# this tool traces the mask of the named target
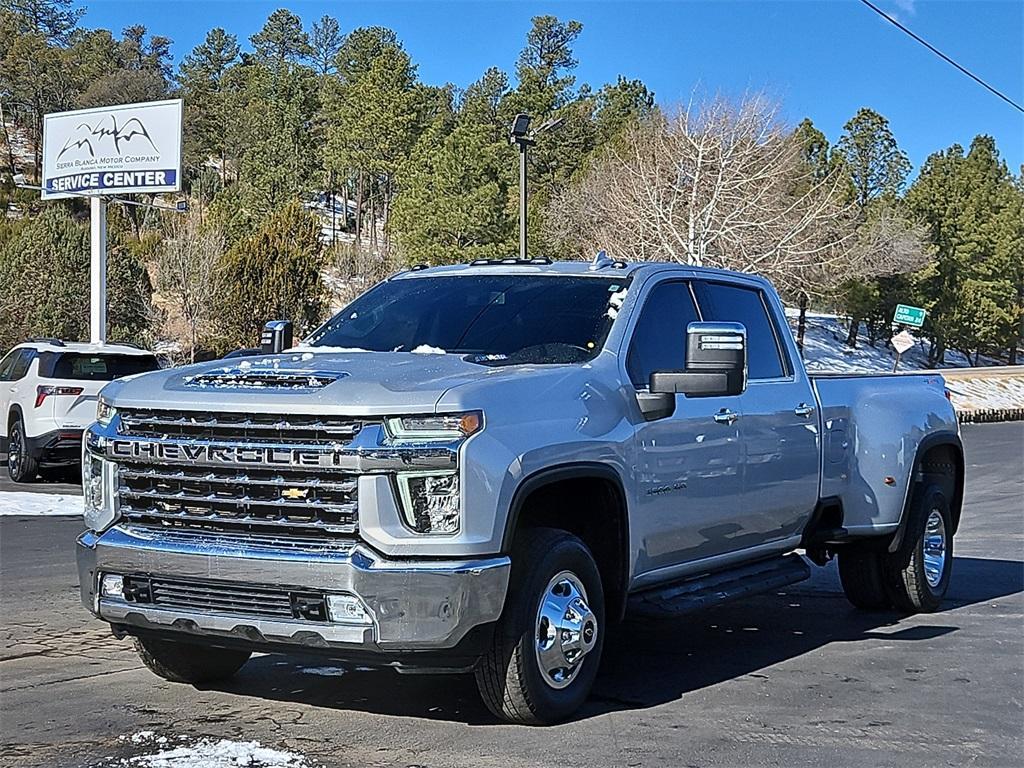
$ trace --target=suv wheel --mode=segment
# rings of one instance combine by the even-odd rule
[[[158,676],[172,682],[198,684],[226,679],[232,676],[244,665],[251,655],[250,651],[219,648],[190,643],[183,643],[152,638],[138,638],[134,639],[135,650],[145,666]]]
[[[22,422],[16,418],[11,421],[8,437],[8,456],[7,461],[9,477],[15,482],[25,483],[34,481],[38,473],[38,461],[30,455]]]
[[[597,567],[588,548],[576,536],[560,530],[538,528],[521,531],[513,555],[513,565],[507,601],[492,646],[476,669],[476,679],[483,700],[495,715],[510,722],[524,724],[546,724],[565,719],[584,703],[597,673],[605,628],[603,588]]]

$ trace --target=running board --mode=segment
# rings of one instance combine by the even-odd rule
[[[783,587],[810,578],[810,567],[800,555],[792,554],[702,575],[643,591],[630,596],[627,610],[632,614],[653,617],[670,617],[688,614],[733,600]]]

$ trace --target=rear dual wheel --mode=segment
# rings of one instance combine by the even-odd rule
[[[953,540],[950,502],[942,482],[926,482],[915,492],[902,542],[896,552],[853,547],[839,553],[839,574],[847,598],[856,607],[867,610],[881,610],[892,608],[908,613],[934,612],[939,608],[948,588],[953,560]]]

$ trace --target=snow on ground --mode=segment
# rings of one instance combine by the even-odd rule
[[[348,669],[338,666],[318,666],[314,667],[300,667],[298,671],[305,674],[328,677],[334,677],[341,676],[347,673]]]
[[[954,405],[958,410],[965,411],[988,410],[1024,410],[1024,370],[1020,376],[991,377],[985,379],[983,372],[977,377],[970,377],[960,374],[946,379],[946,386],[951,392]]]
[[[83,499],[79,496],[59,494],[35,493],[17,491],[5,491],[0,494],[0,516],[80,516],[83,511]]]
[[[158,736],[153,731],[141,731],[126,737],[122,737],[121,741],[136,745],[146,745],[150,753],[120,759],[115,765],[119,768],[314,768],[304,756],[294,753],[268,748],[255,741],[243,742],[221,739],[201,738],[194,741],[184,736],[177,737],[177,745],[170,745],[168,737]]]
[[[873,346],[869,344],[863,326],[855,350],[845,345],[849,325],[846,321],[833,315],[807,312],[804,346],[804,361],[809,372],[869,373],[891,372],[897,355],[887,343],[880,341]],[[951,391],[953,404],[958,411],[969,412],[983,410],[1024,410],[1024,365],[1019,376],[986,373],[985,368],[999,362],[983,357],[978,367],[971,367],[968,359],[957,351],[947,351],[945,360],[940,368],[955,368],[964,370],[947,377],[947,388]],[[899,370],[904,371],[928,369],[927,342],[919,337],[917,343],[900,357]],[[786,313],[795,337],[799,311],[788,307]]]
[[[868,343],[866,330],[862,324],[856,348],[851,350],[845,343],[849,327],[848,322],[843,318],[828,314],[807,312],[804,346],[805,365],[810,372],[868,373],[891,371],[896,357],[895,351],[884,341],[879,341],[873,346]],[[928,345],[925,339],[917,337],[917,343],[901,356],[899,370],[928,369]],[[959,352],[947,350],[945,362],[939,367],[970,367],[970,361]],[[785,308],[792,332],[796,336],[799,310],[792,308]],[[987,358],[981,358],[982,365],[994,365],[999,363]]]

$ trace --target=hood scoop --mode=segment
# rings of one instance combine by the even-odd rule
[[[303,371],[296,370],[284,371],[270,368],[264,369],[233,367],[213,370],[199,374],[188,376],[184,379],[185,386],[199,388],[264,390],[309,391],[321,389],[349,374],[342,372]]]

